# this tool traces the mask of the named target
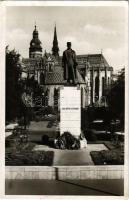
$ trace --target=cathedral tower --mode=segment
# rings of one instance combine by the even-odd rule
[[[35,28],[33,32],[33,37],[30,43],[29,53],[29,57],[32,58],[42,57],[42,51],[41,42],[38,37],[38,32],[36,28],[37,28],[35,24]]]
[[[52,55],[56,56],[54,57],[57,58],[59,57],[59,50],[57,37],[56,26],[55,24],[54,33],[53,45],[52,50]]]

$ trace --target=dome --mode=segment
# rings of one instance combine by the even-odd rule
[[[38,32],[36,28],[36,25],[35,28],[33,32],[33,37],[30,43],[30,47],[32,48],[37,47],[41,47],[41,42],[38,37]]]
[[[39,46],[41,43],[41,41],[37,38],[33,38],[30,43],[30,45],[34,46],[37,45]]]
[[[38,37],[38,32],[36,28],[36,25],[35,28],[33,32],[33,37],[31,41],[30,41],[29,56],[32,57],[41,56],[42,54],[41,53],[42,51],[41,42]]]

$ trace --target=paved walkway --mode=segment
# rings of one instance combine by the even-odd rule
[[[123,196],[124,188],[123,180],[29,180],[25,179],[27,180],[6,180],[5,185],[5,194],[8,195],[90,195],[109,196]]]
[[[94,164],[91,158],[90,153],[92,151],[96,151],[105,150],[108,148],[103,144],[89,144],[88,143],[87,148],[82,149],[78,150],[59,150],[55,151],[54,156],[54,161],[53,165],[56,166],[69,166],[74,165],[72,166],[85,165],[94,165]]]
[[[63,150],[51,148],[45,145],[36,145],[33,149],[33,151],[54,151],[54,157],[53,166],[71,166],[94,165],[93,161],[92,160],[90,155],[90,151],[96,151],[105,150],[108,148],[103,144],[88,144],[86,148],[78,150]]]
[[[94,165],[94,164],[89,153],[88,149],[84,149],[82,150],[61,150],[55,151],[54,156],[54,160],[53,165],[56,166],[69,166],[74,165],[72,166],[85,165]]]
[[[51,148],[47,146],[43,145],[36,145],[33,149],[33,151],[54,151],[54,157],[53,166],[72,166],[89,165],[94,165],[94,164],[91,158],[90,154],[88,150],[88,148],[87,148],[80,150],[63,150]]]

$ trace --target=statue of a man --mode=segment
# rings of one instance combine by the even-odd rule
[[[71,83],[76,84],[76,66],[78,65],[76,59],[76,55],[75,51],[71,49],[71,42],[67,42],[67,51],[66,49],[63,53],[62,64],[63,69],[64,67],[64,79],[67,80],[68,83]]]

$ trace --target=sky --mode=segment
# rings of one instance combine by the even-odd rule
[[[116,7],[107,6],[103,7],[95,6],[90,7],[88,6],[78,7],[80,6],[74,7],[65,6],[58,7],[54,6],[39,6],[41,7],[35,6],[31,7],[21,6],[11,6],[7,7],[6,14],[6,43],[9,47],[10,50],[14,48],[20,53],[22,57],[29,57],[29,44],[32,38],[32,33],[34,29],[35,21],[39,34],[39,39],[41,40],[42,44],[43,51],[51,52],[53,39],[54,27],[56,22],[58,42],[60,51],[60,56],[62,53],[66,48],[66,44],[68,40],[72,42],[72,47],[76,52],[77,55],[82,54],[93,54],[102,52],[109,64],[116,70],[127,66],[127,25],[128,27],[127,18],[127,9],[123,6]]]

